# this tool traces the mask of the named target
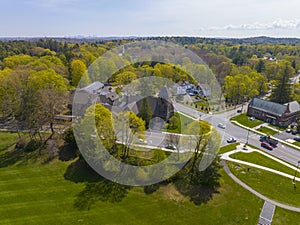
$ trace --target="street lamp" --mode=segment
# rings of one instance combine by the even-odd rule
[[[296,183],[295,184],[296,179],[296,176],[299,168],[300,162],[299,160],[297,166],[294,176],[293,181],[294,186]]]
[[[247,144],[248,146],[249,137],[250,129],[248,129],[247,135],[247,139],[245,144],[244,146],[245,148]]]

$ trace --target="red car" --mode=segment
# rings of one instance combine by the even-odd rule
[[[273,150],[273,148],[269,143],[263,142],[262,141],[261,146],[269,150]]]

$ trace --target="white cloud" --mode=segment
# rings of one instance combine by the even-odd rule
[[[274,21],[269,23],[261,23],[257,22],[249,24],[233,25],[227,25],[222,27],[218,27],[202,28],[200,29],[203,30],[215,31],[222,30],[268,30],[287,29],[295,29],[300,28],[300,19],[285,20],[281,19],[278,19]]]

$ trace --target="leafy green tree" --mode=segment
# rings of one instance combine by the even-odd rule
[[[150,120],[151,120],[153,115],[150,105],[149,100],[146,98],[145,97],[142,101],[139,111],[140,112],[136,115],[141,118],[145,121],[147,129],[149,126]]]
[[[286,61],[282,61],[281,63],[280,61],[279,79],[275,81],[275,87],[272,91],[271,100],[272,101],[282,104],[284,104],[290,102],[292,99],[292,87],[289,80],[294,74],[294,70],[290,62]]]
[[[145,129],[145,121],[140,118],[137,116],[131,111],[126,111],[128,112],[121,112],[116,115],[113,119],[114,125],[114,130],[116,134],[117,140],[121,142],[122,144],[122,158],[124,161],[127,157],[128,158],[130,147],[134,140],[134,138],[136,138],[144,135]]]
[[[71,62],[71,66],[72,84],[73,86],[77,87],[80,81],[86,72],[87,70],[87,68],[84,62],[80,60],[74,60]],[[87,84],[81,84],[84,86]]]
[[[117,75],[115,79],[116,80],[115,84],[118,85],[126,85],[131,83],[132,81],[137,79],[137,75],[133,72],[128,71],[118,74]]]

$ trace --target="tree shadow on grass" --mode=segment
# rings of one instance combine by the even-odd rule
[[[72,147],[68,145],[64,145],[59,148],[59,160],[64,161],[69,161],[74,160],[77,156],[76,152]]]
[[[84,159],[79,159],[70,165],[64,175],[65,179],[77,183],[85,183],[85,188],[77,195],[74,203],[74,207],[80,210],[89,210],[95,203],[99,201],[115,203],[121,202],[127,195],[131,187],[112,182],[104,178],[97,173],[88,165]]]
[[[0,155],[0,168],[9,167],[7,166],[16,165],[26,165],[30,163],[34,163],[34,162],[38,161],[39,155],[37,151],[31,152],[25,152],[24,149],[19,148],[15,148],[15,149],[8,151],[5,153]]]
[[[98,182],[92,183],[87,183],[85,189],[78,194],[74,204],[75,207],[80,210],[89,210],[93,204],[94,204],[98,201],[106,202],[115,203],[121,202],[127,195],[130,189],[130,187],[109,181],[110,180],[102,179],[104,180]]]
[[[210,201],[213,197],[213,195],[219,193],[219,192],[217,189],[218,186],[195,185],[193,185],[186,183],[183,181],[177,181],[174,183],[176,188],[182,195],[187,196],[189,197],[191,202],[192,202],[196,205],[199,205],[204,204]]]

